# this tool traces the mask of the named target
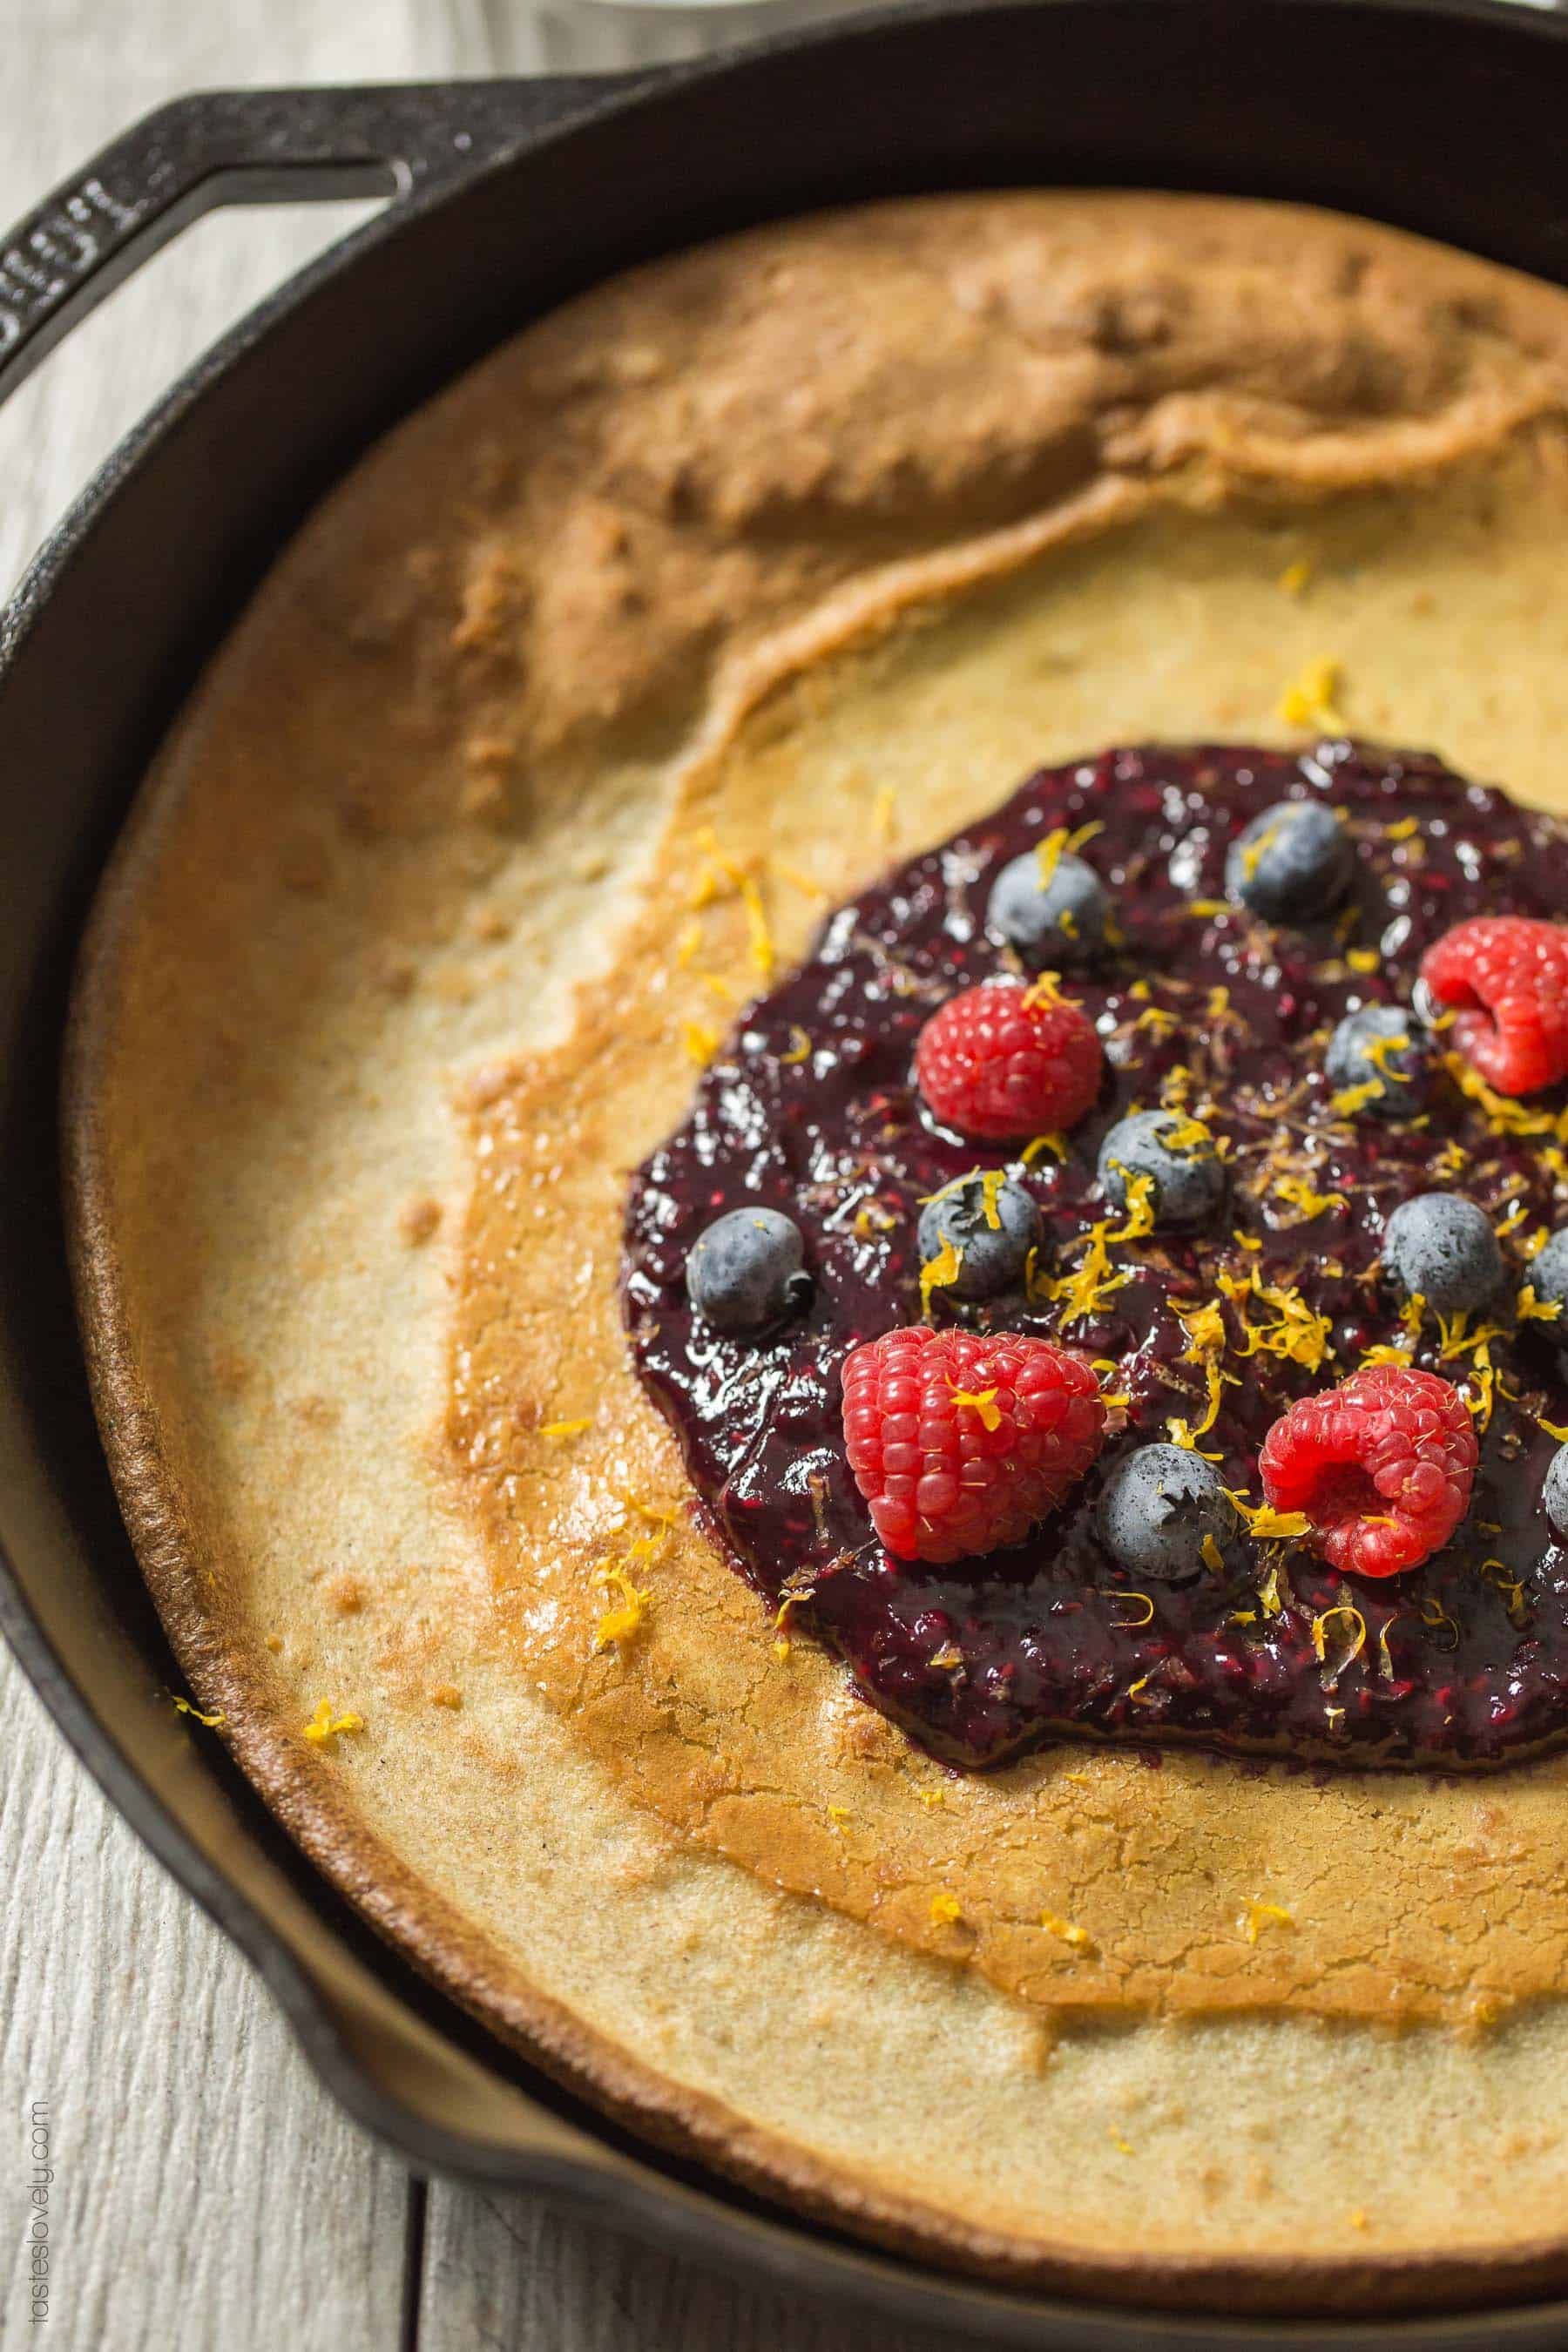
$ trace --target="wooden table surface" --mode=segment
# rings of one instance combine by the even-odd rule
[[[580,2352],[849,2352],[851,2326],[702,2276],[524,2200],[420,2183],[354,2129],[320,2088],[247,1965],[150,1858],[68,1752],[3,1646],[0,1650],[0,2177],[10,2183],[0,2316],[3,2352],[39,2340],[61,2352],[466,2352],[475,2347]],[[7,100],[0,161],[0,226],[11,221],[121,126],[170,96],[204,86],[527,71],[689,53],[720,37],[714,15],[675,10],[639,31],[608,11],[541,18],[510,0],[0,0],[0,72]],[[197,225],[107,304],[0,413],[0,593],[119,436],[179,368],[300,259],[333,237],[360,207],[220,215]],[[35,2102],[43,2106],[53,2168],[51,2316],[42,2331],[30,2323],[24,2248]],[[877,2330],[857,2326],[858,2352],[877,2352]],[[802,0],[797,13],[823,14],[829,0]]]

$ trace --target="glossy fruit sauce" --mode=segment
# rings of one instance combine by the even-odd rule
[[[1568,829],[1417,756],[1331,741],[1302,756],[1235,749],[1129,749],[1033,777],[997,811],[831,915],[805,964],[742,1016],[679,1129],[632,1181],[626,1223],[625,1308],[638,1373],[679,1434],[702,1522],[767,1604],[840,1652],[863,1696],[952,1764],[983,1767],[1071,1732],[1154,1744],[1172,1739],[1355,1763],[1492,1763],[1568,1733],[1568,1550],[1552,1540],[1539,1493],[1557,1441],[1540,1423],[1568,1419],[1568,1383],[1546,1324],[1514,1319],[1533,1244],[1568,1218],[1562,1091],[1500,1107],[1472,1100],[1439,1060],[1426,1120],[1395,1125],[1335,1115],[1322,1062],[1331,1026],[1363,1003],[1408,1003],[1425,947],[1458,920],[1488,911],[1568,919]],[[931,1318],[1047,1335],[1098,1360],[1104,1391],[1124,1397],[1095,1468],[1018,1549],[942,1568],[893,1559],[877,1543],[842,1450],[839,1367],[855,1344],[922,1316],[916,1229],[921,1200],[973,1167],[1006,1166],[1036,1196],[1046,1229],[1031,1289],[966,1309],[931,1293]],[[1125,1451],[1207,1418],[1210,1361],[1224,1374],[1216,1419],[1197,1442],[1255,1506],[1261,1440],[1289,1402],[1346,1378],[1375,1345],[1402,1345],[1473,1401],[1482,1454],[1468,1518],[1442,1554],[1393,1580],[1339,1578],[1300,1544],[1239,1536],[1223,1567],[1163,1584],[1121,1570],[1097,1538],[1094,1510],[1106,1477]],[[1113,894],[1119,944],[1062,986],[1097,1022],[1108,1062],[1099,1103],[1055,1154],[969,1142],[931,1124],[911,1089],[911,1051],[921,1023],[958,988],[1017,966],[984,927],[989,887],[1003,865],[1055,827],[1102,826],[1083,850]],[[1108,1244],[1119,1286],[1081,1302],[1052,1292],[1080,1261],[1089,1227],[1123,1222],[1096,1193],[1096,1148],[1113,1119],[1163,1102],[1190,1108],[1229,1141],[1231,1201],[1209,1232]],[[1491,1391],[1468,1337],[1428,1318],[1414,1343],[1377,1273],[1383,1222],[1402,1200],[1432,1188],[1467,1193],[1501,1227],[1509,1273],[1489,1348]],[[1225,848],[1247,820],[1285,796],[1320,795],[1342,813],[1358,853],[1352,897],[1311,929],[1278,929],[1225,902]],[[692,1317],[683,1283],[686,1253],[712,1217],[752,1202],[781,1209],[799,1223],[816,1293],[805,1315],[763,1341],[721,1338]],[[1313,1315],[1328,1318],[1326,1351],[1315,1368],[1257,1338]],[[1197,1350],[1182,1316],[1217,1301],[1226,1344]],[[1296,1295],[1292,1309],[1229,1295],[1257,1281]]]

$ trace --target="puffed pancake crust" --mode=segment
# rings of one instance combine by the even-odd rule
[[[781,970],[803,953],[826,908],[1001,801],[1030,770],[1120,741],[1304,742],[1291,686],[1332,676],[1335,723],[1568,811],[1568,297],[1364,222],[1229,199],[1029,193],[921,200],[773,226],[619,278],[526,331],[385,439],[313,515],[213,662],[162,752],[97,904],[79,975],[65,1106],[73,1255],[97,1403],[126,1518],[193,1693],[292,1834],[388,1937],[511,2043],[647,2137],[883,2244],[1010,2281],[1151,2304],[1357,2310],[1514,2295],[1568,2278],[1568,1759],[1476,1778],[1342,1772],[1064,1742],[989,1774],[951,1774],[856,1696],[826,1651],[777,1629],[691,1520],[677,1444],[632,1373],[616,1295],[626,1176],[685,1114],[704,1041],[759,988],[759,922]],[[624,1638],[600,1639],[608,1562],[647,1597]]]

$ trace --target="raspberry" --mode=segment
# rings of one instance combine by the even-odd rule
[[[847,1459],[883,1545],[897,1557],[945,1563],[1016,1544],[1053,1508],[1099,1454],[1105,1412],[1094,1374],[1081,1360],[1040,1339],[1015,1334],[980,1335],[919,1326],[894,1330],[853,1350],[843,1370],[843,1422]]]
[[[916,1044],[916,1084],[928,1106],[943,1124],[987,1139],[1003,1140],[1069,1128],[1084,1116],[1099,1093],[1103,1056],[1097,1031],[1079,1005],[1058,996],[1047,980],[1026,988],[1014,982],[971,987],[953,997],[925,1024]]]
[[[1456,926],[1426,951],[1420,974],[1436,1005],[1458,1011],[1453,1037],[1458,1049],[1493,1087],[1513,1097],[1536,1092],[1568,1076],[1568,927],[1521,917],[1477,918]]]
[[[1434,1374],[1407,1367],[1381,1366],[1358,1372],[1333,1391],[1300,1401],[1270,1429],[1260,1454],[1260,1471],[1266,1500],[1279,1512],[1302,1512],[1310,1519],[1317,1547],[1335,1570],[1357,1575],[1385,1578],[1417,1565],[1447,1542],[1468,1509],[1479,1451],[1469,1414],[1455,1386]]]

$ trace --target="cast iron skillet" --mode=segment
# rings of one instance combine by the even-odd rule
[[[259,1967],[328,2087],[419,2169],[550,2193],[696,2257],[961,2338],[1123,2352],[1137,2347],[1543,2347],[1568,2342],[1568,2304],[1380,2325],[1150,2316],[1009,2296],[884,2259],[795,2222],[632,2144],[538,2078],[423,1985],[315,1878],[215,1744],[189,1738],[166,1697],[175,1672],[116,1514],[86,1394],[64,1265],[54,1139],[58,1045],[74,943],[98,870],[151,751],[232,615],[319,492],[378,434],[500,336],[609,271],[703,236],[834,201],[930,188],[1036,183],[1191,188],[1317,201],[1419,230],[1563,283],[1568,277],[1568,19],[1482,0],[992,0],[975,9],[917,6],[654,77],[216,95],[184,100],[132,130],[25,222],[0,253],[0,397],[115,283],[186,222],[219,205],[385,193],[388,209],[293,280],[203,360],[123,445],[46,546],[0,624],[0,1624],[61,1729],[130,1822]],[[1519,2297],[1568,2287],[1568,2263],[1511,2283]]]

